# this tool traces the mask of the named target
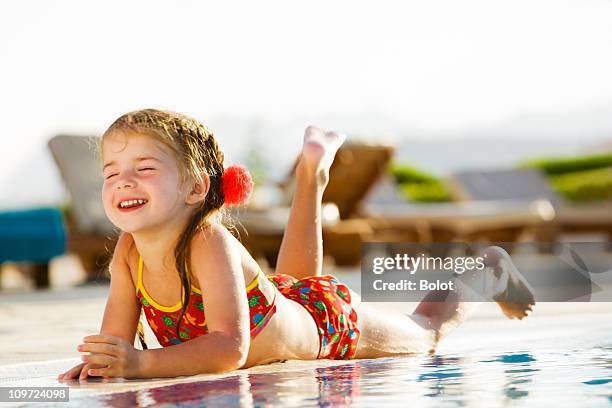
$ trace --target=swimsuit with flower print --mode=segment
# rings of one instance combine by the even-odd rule
[[[138,281],[136,292],[139,301],[148,323],[160,344],[165,347],[181,343],[208,333],[201,291],[193,286],[188,305],[182,319],[178,338],[176,331],[177,322],[182,310],[181,303],[171,307],[161,306],[149,296],[142,282],[142,273],[143,265],[142,258],[139,259]],[[260,288],[260,273],[246,288],[250,319],[250,328],[251,338],[255,338],[267,325],[276,311],[275,299],[270,302]]]

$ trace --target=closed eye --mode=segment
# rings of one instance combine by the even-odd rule
[[[145,168],[137,169],[137,171],[148,171],[157,170],[154,168],[149,167]],[[117,175],[117,173],[114,173],[109,175],[105,178],[107,180]]]

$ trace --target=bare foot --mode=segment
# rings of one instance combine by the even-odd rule
[[[504,314],[510,319],[516,318],[520,320],[527,316],[532,312],[535,305],[533,290],[523,276],[516,268],[507,252],[503,248],[492,246],[485,249],[484,260],[485,266],[492,268],[495,276],[499,281],[499,289],[493,298],[498,304]]]
[[[298,166],[298,170],[308,176],[315,176],[314,180],[322,186],[326,186],[329,179],[329,171],[337,151],[342,144],[346,140],[346,135],[340,132],[330,131],[313,126],[308,126],[305,131],[303,148],[300,160]]]

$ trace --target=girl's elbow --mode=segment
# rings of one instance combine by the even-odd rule
[[[221,373],[233,371],[238,369],[244,366],[247,358],[246,354],[238,352],[230,352],[232,353],[227,353],[214,364],[211,371],[215,373]]]
[[[227,342],[227,347],[224,353],[220,353],[219,356],[220,357],[214,367],[216,372],[226,372],[238,369],[244,366],[247,360],[250,343],[238,341],[234,342]]]
[[[247,360],[249,347],[247,343],[247,345],[241,345],[232,350],[231,356],[228,360],[229,365],[232,367],[230,370],[238,369],[244,366]]]

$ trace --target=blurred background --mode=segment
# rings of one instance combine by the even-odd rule
[[[303,130],[309,123],[345,131],[351,141],[334,165],[325,214],[326,252],[332,265],[357,266],[360,243],[366,241],[469,242],[534,240],[555,243],[571,233],[609,242],[612,230],[612,3],[605,1],[535,1],[325,2],[316,0],[307,3],[230,1],[222,2],[183,1],[178,4],[156,1],[117,2],[27,1],[0,4],[0,45],[2,50],[0,107],[2,115],[0,191],[1,287],[9,290],[100,281],[113,232],[96,205],[99,182],[92,142],[123,112],[149,107],[179,111],[198,118],[213,129],[226,155],[226,163],[245,163],[252,169],[258,187],[251,206],[235,214],[248,234],[244,242],[257,258],[273,267],[290,200],[292,168],[300,149]]]

